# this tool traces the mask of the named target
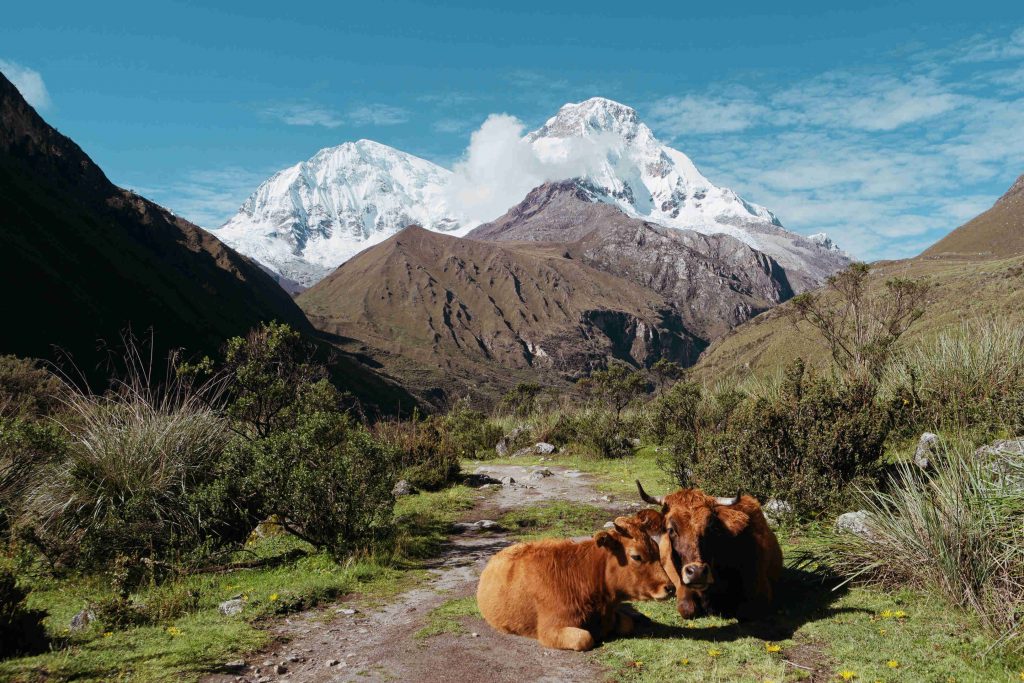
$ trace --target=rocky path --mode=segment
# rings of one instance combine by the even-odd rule
[[[544,649],[531,639],[498,634],[478,617],[462,618],[467,633],[445,633],[421,639],[414,635],[428,623],[429,612],[447,601],[474,595],[479,573],[493,554],[513,541],[504,531],[483,529],[474,522],[543,501],[562,500],[599,505],[609,509],[609,517],[637,508],[636,504],[618,504],[594,492],[589,475],[563,468],[495,465],[478,468],[477,473],[505,482],[492,495],[482,496],[477,508],[465,516],[470,523],[456,524],[455,532],[431,566],[429,580],[382,606],[363,604],[356,600],[303,612],[271,626],[276,646],[238,662],[235,672],[208,676],[205,680],[218,683],[228,682],[267,683],[274,681],[428,681],[470,683],[483,680],[492,683],[531,681],[593,681],[603,679],[603,671],[590,655]],[[537,472],[546,469],[550,476]]]

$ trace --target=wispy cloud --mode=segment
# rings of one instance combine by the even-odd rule
[[[397,125],[409,120],[409,112],[402,108],[385,104],[369,104],[356,107],[349,111],[348,118],[355,125],[374,125],[378,126]]]
[[[51,105],[51,99],[41,74],[35,70],[12,61],[0,59],[0,70],[15,86],[28,103],[37,109],[48,109]]]
[[[289,125],[304,126],[320,126],[328,128],[336,128],[341,126],[344,122],[340,115],[328,108],[319,105],[307,103],[293,103],[267,107],[262,111],[265,115],[283,122]]]
[[[185,172],[182,176],[157,187],[134,186],[127,184],[132,189],[166,207],[195,224],[208,229],[216,229],[234,215],[245,200],[257,187],[274,172],[270,169],[256,171],[234,166],[219,168],[197,169]]]
[[[913,255],[951,229],[990,206],[996,197],[991,188],[1006,188],[1024,169],[1024,28],[1005,36],[981,36],[956,46],[945,54],[908,54],[906,62],[861,72],[831,71],[783,85],[762,81],[747,88],[713,89],[657,99],[647,106],[655,132],[692,156],[710,178],[775,211],[787,227],[806,233],[828,230],[841,245],[860,257],[872,259]],[[956,55],[963,59],[960,68],[947,67]]]

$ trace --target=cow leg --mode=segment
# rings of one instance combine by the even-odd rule
[[[737,617],[742,620],[750,620],[763,616],[768,610],[773,598],[773,586],[766,576],[761,573],[753,576],[745,577],[744,586],[744,598],[737,610]]]
[[[545,646],[560,649],[579,651],[591,650],[595,645],[595,640],[591,633],[585,629],[574,627],[541,628],[538,634],[538,641]]]

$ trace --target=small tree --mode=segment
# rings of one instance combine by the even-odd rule
[[[887,281],[882,289],[871,289],[868,282],[870,267],[863,263],[854,263],[844,270],[828,278],[824,291],[803,293],[793,299],[795,319],[804,321],[816,328],[829,345],[834,362],[844,370],[877,378],[891,355],[900,337],[923,315],[929,288],[927,284],[917,280],[894,278]]]
[[[682,366],[665,358],[661,358],[651,366],[650,371],[658,385],[658,395],[663,394],[668,387],[674,383],[682,379],[685,375],[685,371]]]
[[[510,414],[520,418],[526,418],[533,414],[536,410],[538,399],[544,389],[541,385],[535,383],[521,382],[504,394],[499,404],[499,411],[506,414]]]
[[[590,393],[604,403],[610,410],[614,411],[616,423],[620,420],[622,411],[634,400],[647,391],[647,382],[642,372],[636,371],[621,363],[610,364],[606,370],[595,371],[587,378],[579,381],[579,386]]]

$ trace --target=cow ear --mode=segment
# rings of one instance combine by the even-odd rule
[[[607,531],[602,530],[595,533],[593,537],[598,547],[611,547],[618,543],[617,539],[612,534]]]
[[[739,510],[729,507],[725,507],[719,506],[715,511],[719,519],[728,532],[734,536],[738,535],[745,530],[750,520],[749,516],[745,513]]]
[[[660,512],[650,509],[644,509],[638,512],[636,516],[641,528],[647,533],[651,535],[662,534],[665,530],[665,522],[664,515]]]

